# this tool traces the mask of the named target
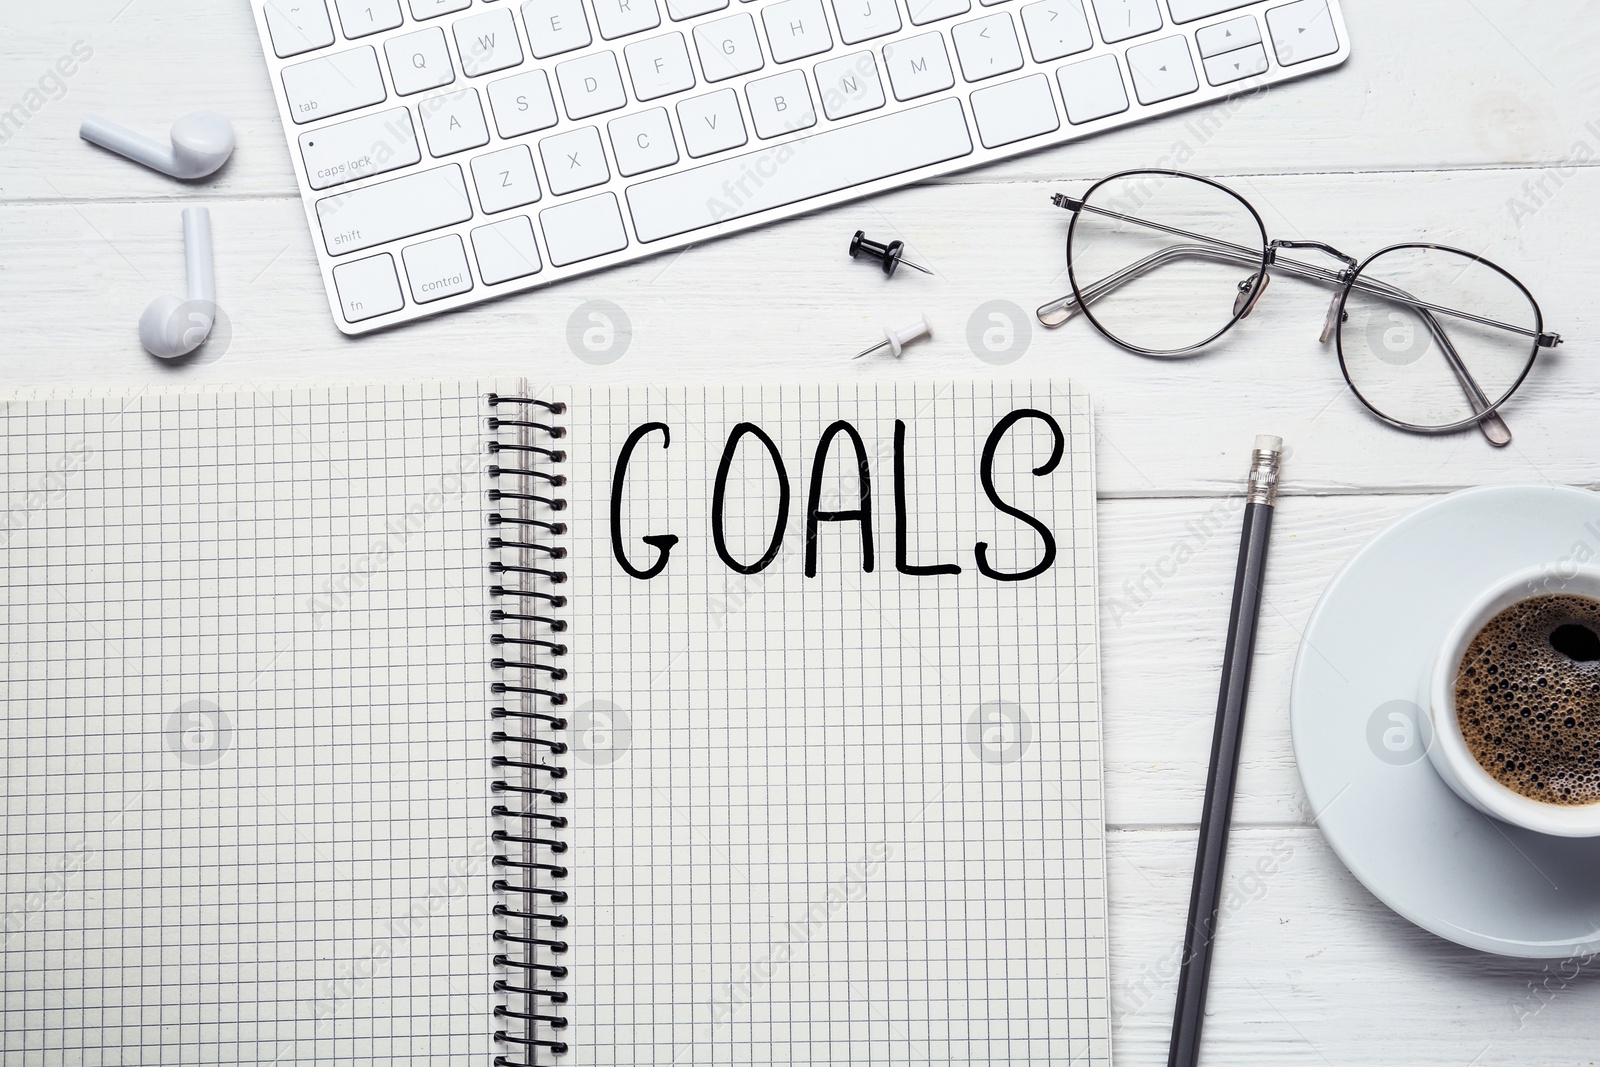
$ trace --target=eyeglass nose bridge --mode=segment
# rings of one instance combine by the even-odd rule
[[[1269,267],[1277,263],[1277,253],[1279,249],[1306,249],[1318,251],[1338,260],[1344,265],[1344,269],[1337,273],[1337,279],[1342,286],[1332,297],[1319,337],[1319,343],[1326,345],[1330,340],[1341,323],[1348,320],[1348,314],[1341,311],[1346,290],[1355,276],[1360,264],[1355,258],[1326,243],[1314,241],[1274,240],[1269,243],[1267,250],[1267,263]]]

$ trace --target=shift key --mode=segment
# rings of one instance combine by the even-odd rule
[[[461,169],[456,163],[321,199],[315,206],[329,255],[338,255],[360,250],[471,219],[473,214]]]

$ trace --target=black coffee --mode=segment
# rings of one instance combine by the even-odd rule
[[[1458,721],[1467,746],[1479,763],[1498,781],[1523,796],[1550,804],[1579,805],[1600,802],[1600,600],[1560,594],[1531,597],[1499,612],[1473,637],[1458,668],[1455,692]]]

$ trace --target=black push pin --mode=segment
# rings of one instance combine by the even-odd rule
[[[880,261],[885,277],[891,277],[898,266],[903,265],[930,275],[932,271],[913,262],[902,259],[904,242],[897,240],[886,245],[866,238],[863,231],[857,230],[849,247],[850,258],[857,258],[863,254]]]

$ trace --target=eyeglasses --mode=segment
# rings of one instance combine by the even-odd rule
[[[1095,183],[1081,199],[1056,194],[1053,203],[1074,213],[1067,238],[1067,266],[1073,293],[1038,308],[1039,322],[1054,329],[1081,313],[1109,340],[1137,354],[1155,357],[1185,357],[1212,343],[1252,312],[1276,272],[1337,288],[1321,333],[1322,344],[1334,338],[1343,375],[1360,401],[1385,423],[1409,431],[1438,435],[1478,426],[1490,443],[1503,447],[1512,437],[1498,410],[1525,379],[1539,350],[1560,345],[1560,335],[1545,332],[1541,311],[1526,287],[1504,269],[1471,253],[1437,244],[1394,244],[1360,261],[1322,242],[1268,240],[1260,214],[1241,196],[1213,180],[1175,171],[1120,172]],[[1340,262],[1335,268],[1279,256],[1282,249],[1314,249]]]

